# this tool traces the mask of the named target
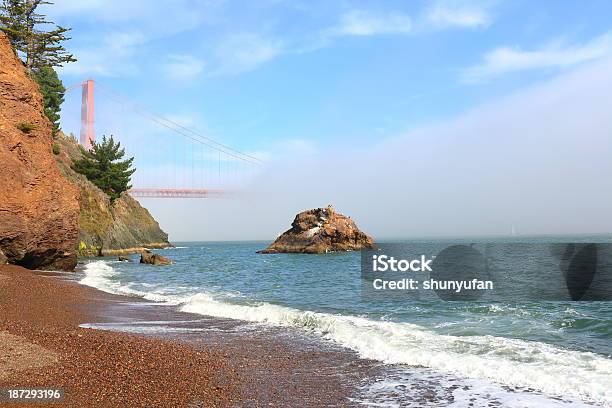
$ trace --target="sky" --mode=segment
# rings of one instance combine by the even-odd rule
[[[60,69],[60,74],[67,87],[92,77],[96,82],[96,134],[115,134],[135,157],[142,176],[133,183],[180,184],[180,169],[201,168],[202,173],[213,173],[222,160],[213,149],[193,148],[184,138],[136,113],[131,102],[264,162],[242,178],[242,163],[224,155],[223,169],[232,169],[232,195],[221,199],[195,200],[141,199],[174,241],[204,240],[272,239],[289,227],[296,212],[333,203],[337,211],[351,215],[362,229],[379,239],[425,236],[509,234],[513,226],[519,234],[612,233],[611,199],[612,127],[607,107],[612,106],[612,3],[605,1],[520,1],[499,0],[449,1],[231,1],[59,0],[45,10],[51,19],[73,29],[67,47],[79,60]],[[62,129],[78,134],[80,102],[78,88],[68,94],[62,112]],[[202,177],[197,187],[223,186],[221,179]]]

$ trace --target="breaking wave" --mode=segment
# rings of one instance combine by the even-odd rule
[[[306,311],[263,302],[253,302],[249,304],[239,304],[231,302],[220,294],[199,293],[179,298],[164,294],[136,291],[116,280],[118,272],[102,260],[85,265],[85,277],[79,282],[107,292],[142,297],[149,300],[166,302],[180,305],[180,311],[223,318],[228,318],[277,326],[298,328],[318,333],[325,338],[358,352],[361,357],[388,363],[427,367],[442,372],[475,379],[485,379],[509,386],[537,389],[547,394],[558,396],[572,395],[589,401],[607,404],[612,403],[612,360],[596,353],[571,350],[545,343],[492,336],[455,336],[438,334],[415,324],[375,320],[362,317]]]

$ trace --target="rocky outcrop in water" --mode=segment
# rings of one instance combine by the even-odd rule
[[[335,212],[331,206],[327,208],[319,208],[305,211],[296,215],[291,228],[278,237],[268,248],[257,253],[320,253],[366,249],[374,247],[374,242],[370,237],[358,229],[355,223],[351,218]]]
[[[146,208],[142,207],[139,202],[125,193],[112,203],[106,194],[93,184],[84,176],[72,170],[71,164],[82,156],[78,144],[75,139],[60,133],[57,137],[59,153],[56,157],[57,162],[64,176],[78,187],[80,201],[78,240],[78,253],[82,256],[94,256],[121,255],[142,252],[149,248],[164,248],[172,245],[168,242],[168,235],[162,229]]]
[[[53,141],[51,125],[43,112],[42,98],[37,85],[26,72],[22,63],[17,57],[5,35],[0,32],[0,251],[7,262],[30,268],[72,270],[77,262],[76,247],[78,235],[78,218],[79,208],[77,188],[62,177],[55,162],[52,150]]]
[[[151,251],[147,251],[141,254],[140,263],[155,265],[169,265],[173,263],[170,259],[163,256],[159,254],[153,253],[149,252]]]

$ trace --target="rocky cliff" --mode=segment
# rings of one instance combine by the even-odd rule
[[[374,247],[374,242],[370,237],[358,229],[355,223],[351,218],[335,212],[332,207],[308,210],[297,214],[292,224],[292,228],[283,233],[267,248],[258,253],[321,253],[352,250],[359,250]]]
[[[80,201],[78,244],[79,255],[86,256],[111,255],[132,252],[142,252],[147,248],[156,248],[170,246],[167,235],[148,211],[144,208],[134,199],[125,193],[112,204],[107,195],[84,177],[71,169],[72,162],[82,156],[76,140],[59,132],[56,143],[56,160],[64,176],[74,184],[78,186]]]
[[[58,169],[52,150],[52,138],[51,125],[43,113],[42,99],[37,85],[27,74],[21,62],[14,53],[6,36],[0,32],[0,259],[30,268],[71,270],[76,264],[76,246],[79,233],[77,224],[79,209],[77,188],[65,180]]]
[[[147,248],[169,246],[168,237],[146,209],[128,195],[124,195],[112,204],[107,196],[83,176],[71,170],[72,161],[81,156],[76,140],[60,134],[55,142],[52,136],[51,125],[43,113],[42,98],[37,85],[28,75],[5,35],[0,32],[0,263],[14,263],[28,268],[73,270],[78,256],[105,255],[141,251]]]

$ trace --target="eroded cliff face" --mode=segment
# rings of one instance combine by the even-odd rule
[[[22,63],[15,54],[6,36],[0,32],[0,260],[30,268],[72,270],[77,263],[76,248],[79,232],[77,223],[79,211],[78,190],[61,175],[52,152],[52,136],[51,125],[43,113],[42,97],[35,82],[27,74]]]
[[[86,256],[112,255],[133,252],[142,252],[147,248],[169,247],[168,237],[151,214],[134,199],[125,193],[112,204],[107,195],[88,180],[84,176],[73,171],[71,167],[73,161],[81,157],[77,142],[69,136],[60,133],[57,137],[59,154],[55,157],[64,176],[74,184],[78,186],[80,199],[78,250],[79,255]]]

